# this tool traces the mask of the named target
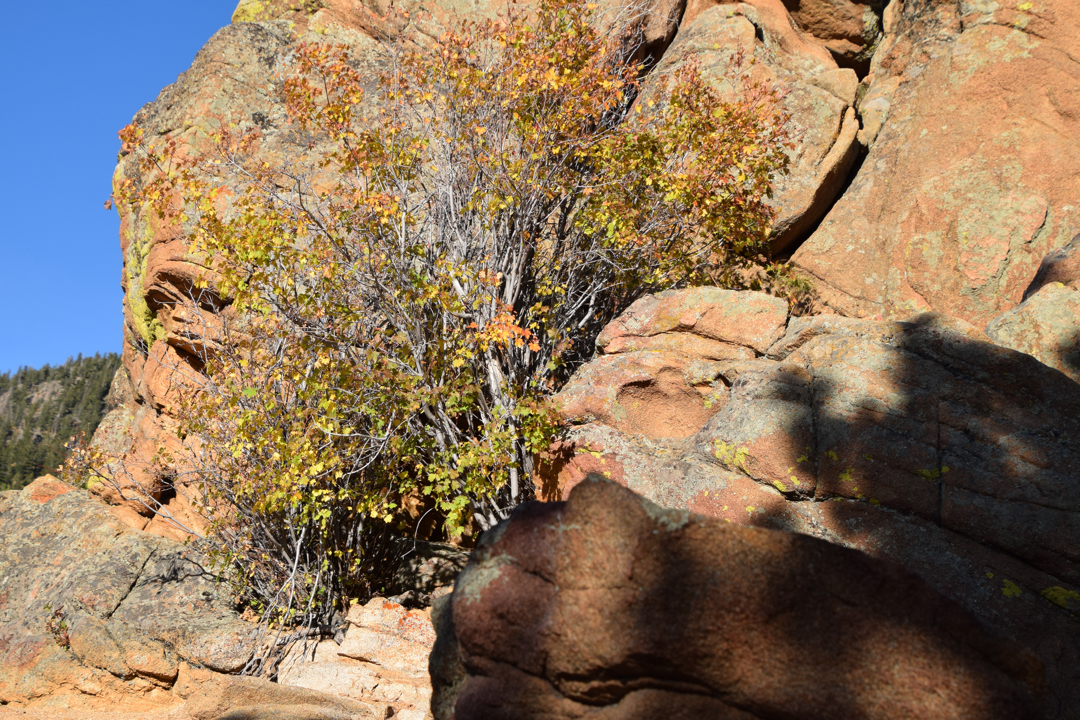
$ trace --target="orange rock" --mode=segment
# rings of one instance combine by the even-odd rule
[[[618,429],[652,438],[685,438],[697,433],[724,405],[730,380],[723,379],[729,368],[753,360],[783,335],[788,319],[787,302],[763,293],[733,291],[702,287],[644,296],[604,328],[595,342],[602,355],[576,373],[555,399],[562,415],[572,422],[600,421]]]
[[[72,491],[74,487],[57,479],[51,475],[45,475],[36,479],[27,486],[23,491],[27,498],[35,502],[44,504],[59,496]]]
[[[870,86],[859,105],[870,150],[853,182],[810,238],[794,253],[793,262],[811,276],[825,303],[835,311],[853,317],[902,316],[930,309],[958,317],[978,327],[1020,303],[1045,254],[1066,244],[1080,226],[1080,174],[1080,145],[1068,139],[1080,136],[1080,100],[1075,92],[1075,63],[1068,54],[1080,44],[1080,6],[1072,0],[1038,0],[1034,3],[892,3],[883,20],[886,34],[874,58]]]
[[[1057,282],[1076,290],[1080,290],[1080,233],[1065,246],[1048,254],[1042,261],[1035,277],[1024,293],[1025,300],[1048,284]]]
[[[841,66],[847,68],[856,68],[864,75],[869,66],[871,46],[881,35],[881,21],[873,6],[882,4],[867,0],[860,1],[844,0],[783,0],[793,19],[800,28],[822,42]]]
[[[721,376],[732,384],[723,407],[696,434],[684,439],[657,438],[595,422],[578,425],[538,468],[537,484],[546,499],[561,499],[590,472],[601,474],[667,507],[687,508],[737,524],[776,528],[813,535],[907,565],[978,616],[1034,649],[1047,665],[1050,707],[1074,702],[1080,682],[1080,626],[1072,616],[1080,607],[1080,558],[1073,540],[1080,525],[1080,449],[1076,407],[1080,407],[1080,385],[1023,353],[996,346],[967,322],[927,313],[903,322],[879,322],[832,316],[790,319],[786,335],[771,345],[763,357],[726,366]],[[595,401],[620,388],[617,376],[607,385],[599,373],[588,385]],[[577,373],[584,378],[616,356],[599,356]],[[1048,284],[1036,296],[1054,288],[1073,295],[1076,290]],[[623,317],[615,326],[624,328],[638,320]]]
[[[785,251],[824,215],[841,190],[862,148],[856,140],[860,124],[853,108],[858,80],[853,69],[839,68],[827,48],[812,36],[799,30],[780,0],[752,0],[742,3],[689,0],[679,32],[657,70],[661,73],[673,70],[691,56],[700,60],[705,77],[726,92],[732,92],[739,54],[754,64],[744,69],[754,81],[768,84],[785,93],[780,106],[793,117],[788,127],[797,138],[798,151],[791,153],[790,174],[775,178],[771,203],[777,214],[773,224],[771,242],[773,252]]]
[[[709,287],[700,287],[683,290],[670,290],[641,298],[603,329],[596,341],[597,348],[604,352],[619,352],[624,346],[608,349],[618,339],[651,338],[667,333],[682,333],[749,349],[751,353],[735,348],[719,351],[719,358],[707,350],[699,357],[714,357],[718,359],[749,357],[762,353],[784,334],[789,310],[785,301],[764,293],[735,291]],[[687,354],[703,352],[697,345],[680,344],[680,353]],[[647,346],[626,349],[652,349]]]
[[[716,362],[695,360],[672,353],[648,352],[632,352],[622,354],[601,356],[576,375],[557,396],[556,401],[562,415],[572,422],[599,421],[620,429],[653,438],[683,438],[694,434],[723,406],[727,388],[718,380],[721,366]]]
[[[1059,370],[1075,381],[1080,382],[1080,291],[1057,282],[1046,283],[1016,307],[989,322],[986,329],[988,335],[995,343],[1030,355],[1046,365]]]

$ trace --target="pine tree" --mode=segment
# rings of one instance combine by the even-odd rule
[[[46,365],[39,369],[20,367],[13,375],[9,373],[0,374],[0,490],[20,489],[39,476],[56,469],[64,460],[67,444],[72,436],[80,434],[91,436],[105,414],[105,399],[113,377],[120,364],[120,355],[112,354],[84,357],[80,354],[59,366]]]

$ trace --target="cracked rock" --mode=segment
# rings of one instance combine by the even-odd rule
[[[252,653],[251,626],[237,617],[226,589],[199,565],[194,548],[131,528],[119,520],[107,505],[86,492],[46,476],[21,491],[0,493],[0,527],[4,528],[0,551],[0,703],[26,704],[47,696],[52,703],[68,695],[81,701],[97,698],[106,708],[119,701],[129,710],[176,702],[165,693],[178,674],[178,663],[185,661],[212,669],[236,672]]]
[[[910,570],[805,535],[743,527],[683,511],[663,509],[619,485],[594,474],[574,488],[566,502],[526,505],[482,538],[448,603],[437,612],[437,645],[431,661],[436,720],[627,719],[648,717],[750,719],[787,717],[808,720],[832,718],[1040,718],[1043,667],[1032,653],[989,629]]]
[[[827,316],[790,319],[785,333],[760,357],[724,374],[732,383],[723,404],[701,428],[683,437],[663,437],[599,416],[574,428],[535,480],[545,498],[561,500],[590,473],[599,473],[666,507],[681,508],[731,522],[805,533],[906,565],[985,622],[1035,651],[1046,665],[1048,686],[1046,718],[1060,717],[1058,709],[1080,701],[1080,497],[1080,385],[1027,354],[996,345],[970,324],[943,315],[924,314],[902,323]],[[600,356],[580,369],[563,393],[580,393],[583,380],[596,399],[620,388],[621,375],[604,376],[606,356]],[[640,417],[660,417],[671,408],[657,395],[635,409]],[[679,346],[656,357],[657,366],[679,359]],[[1049,291],[1076,294],[1075,290],[1051,283],[1028,302]],[[697,416],[684,412],[682,419],[688,426]]]

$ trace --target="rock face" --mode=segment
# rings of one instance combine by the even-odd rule
[[[0,698],[6,703],[25,703],[60,694],[94,696],[107,703],[113,698],[141,693],[149,702],[161,698],[177,676],[179,664],[184,661],[226,673],[241,670],[252,651],[252,627],[237,617],[223,587],[215,583],[185,548],[166,539],[128,529],[103,505],[93,501],[82,491],[45,476],[18,493],[5,493],[0,515],[5,537],[0,553],[0,574],[4,577],[0,600],[0,648]]]
[[[349,626],[341,643],[325,639],[284,663],[277,680],[283,685],[301,687],[384,705],[400,720],[422,720],[429,715],[431,687],[426,664],[436,636],[427,611],[412,611],[382,598],[376,598],[363,605],[354,605],[347,617]]]
[[[678,510],[665,510],[611,482],[594,475],[574,489],[566,503],[524,505],[504,524],[485,534],[438,620],[438,644],[431,660],[437,720],[557,718],[868,718],[1038,718],[1041,664],[1030,652],[991,632],[909,570],[803,535],[748,528]]]
[[[128,506],[132,525],[175,537],[176,530],[150,520],[152,506],[159,501],[197,535],[205,529],[197,514],[197,491],[175,459],[169,473],[153,462],[163,448],[172,459],[182,456],[186,446],[177,438],[176,407],[184,389],[201,383],[202,358],[214,349],[224,327],[238,324],[227,299],[213,292],[214,274],[202,259],[190,256],[181,229],[165,226],[151,213],[132,213],[121,218],[125,323],[124,361],[132,401],[114,411],[105,430],[111,448],[125,459],[114,478],[122,493],[103,485],[96,490],[111,502]],[[359,68],[374,80],[386,63],[377,40],[410,31],[419,47],[429,43],[453,21],[494,16],[502,2],[459,3],[454,0],[398,3],[397,9],[410,13],[407,27],[384,16],[377,8],[343,0],[303,3],[274,0],[242,0],[234,13],[233,24],[217,33],[198,54],[191,68],[133,119],[148,137],[175,139],[190,152],[205,152],[209,134],[230,123],[261,130],[259,153],[272,163],[305,156],[311,150],[287,119],[278,89],[289,72],[293,50],[302,42],[345,43],[353,49]],[[793,131],[801,137],[799,149],[792,151],[793,173],[783,180],[774,199],[779,218],[775,233],[776,248],[789,245],[822,215],[838,193],[859,151],[855,138],[860,126],[853,109],[858,81],[854,70],[837,67],[835,41],[856,31],[830,29],[808,18],[823,14],[803,2],[806,33],[795,26],[780,0],[718,5],[706,1],[660,0],[649,3],[644,52],[670,71],[696,51],[713,81],[730,86],[733,57],[740,52],[756,62],[752,75],[789,90],[783,106],[793,114]],[[133,158],[122,157],[114,180],[142,181]],[[858,6],[843,0],[845,11],[859,15]],[[210,289],[196,289],[200,276],[210,281]],[[828,48],[811,34],[824,31]],[[601,14],[619,3],[600,3]],[[168,490],[169,483],[179,483],[175,495]]]
[[[1043,260],[1035,277],[1024,293],[1025,300],[1046,285],[1055,282],[1060,283],[1075,290],[1080,290],[1080,235],[1076,235],[1067,245],[1048,254]]]
[[[1021,304],[987,323],[987,335],[995,343],[1030,355],[1080,382],[1080,235],[1076,235],[1069,244],[1050,253],[1044,258],[1035,277],[1026,290]]]
[[[239,618],[226,587],[203,568],[193,547],[133,529],[118,518],[123,508],[111,508],[82,491],[46,475],[20,491],[0,492],[0,525],[5,533],[0,548],[0,704],[8,711],[21,707],[19,717],[50,717],[51,709],[59,708],[76,714],[117,710],[148,715],[168,710],[170,720],[210,720],[230,711],[250,713],[242,717],[260,717],[257,707],[306,708],[307,715],[289,716],[340,720],[385,717],[385,704],[339,698],[312,690],[285,687],[265,680],[232,676],[243,668],[255,647],[255,627]]]
[[[761,295],[699,290],[644,298],[600,335],[597,358],[578,372],[559,397],[565,415],[578,424],[535,480],[547,498],[562,501],[590,472],[611,478],[655,502],[713,517],[713,521],[662,512],[594,483],[582,486],[612,507],[559,506],[518,515],[515,534],[490,535],[460,594],[442,614],[433,706],[438,717],[451,717],[460,685],[467,712],[550,712],[551,717],[742,716],[811,712],[858,717],[913,716],[1030,717],[1031,664],[1001,659],[1007,646],[902,570],[792,536],[730,531],[731,544],[760,565],[740,566],[699,534],[724,522],[800,532],[906,566],[965,611],[1034,652],[1046,667],[1045,718],[1068,718],[1080,704],[1080,376],[1078,313],[1080,230],[1080,5],[1072,0],[746,0],[657,0],[644,48],[666,73],[696,54],[708,78],[729,90],[740,53],[750,77],[782,87],[798,143],[791,153],[792,174],[776,184],[773,244],[811,278],[831,316],[789,318],[783,304]],[[114,509],[89,504],[84,493],[44,482],[21,494],[0,494],[4,567],[16,568],[0,586],[0,701],[27,704],[79,697],[156,706],[204,697],[193,664],[227,670],[239,662],[239,623],[219,594],[204,602],[176,544],[138,531],[183,538],[130,493],[96,487]],[[194,284],[213,272],[187,252],[182,232],[136,212],[121,219],[126,366],[95,442],[126,460],[114,468],[118,484],[162,504],[196,534],[203,530],[184,467],[163,467],[153,459],[184,452],[174,417],[184,389],[201,382],[202,360],[226,327],[243,326],[225,298]],[[500,3],[406,2],[408,29],[369,3],[242,0],[231,25],[212,37],[186,73],[134,118],[148,136],[170,137],[201,153],[208,133],[230,122],[261,128],[260,152],[272,163],[305,152],[277,97],[298,42],[346,42],[373,79],[383,62],[377,39],[413,30],[421,47],[455,19],[490,17]],[[321,706],[317,690],[341,682],[354,696],[398,682],[401,694],[372,705],[323,705],[325,713],[417,711],[424,694],[390,653],[389,625],[409,618],[403,609],[369,606],[373,623],[351,636],[366,649],[350,654],[325,641],[295,673],[283,706]],[[589,575],[559,564],[577,553],[572,531],[552,533],[549,521],[592,514],[629,523],[610,558],[631,559],[653,530],[665,538],[659,558],[683,552],[710,592],[728,598],[738,628],[784,652],[750,663],[718,614],[681,575],[655,573],[672,584],[642,595],[606,565]],[[496,590],[514,608],[533,588],[546,604],[497,618],[499,627],[473,622]],[[44,605],[65,607],[70,651],[56,644]],[[718,567],[730,567],[746,596],[710,584]],[[550,629],[576,625],[598,634],[582,646]],[[699,641],[713,631],[738,652],[721,658]],[[277,700],[236,685],[255,715]],[[191,717],[214,718],[229,700],[221,693]],[[888,665],[880,649],[893,641],[911,665]],[[515,657],[498,655],[495,637],[521,637]],[[182,599],[162,601],[154,593],[173,575]],[[131,158],[122,158],[115,178],[140,180]],[[46,552],[31,527],[62,532]],[[865,669],[894,673],[898,696]],[[657,599],[656,632],[638,619]],[[550,577],[582,592],[551,596]],[[817,661],[843,640],[839,666]],[[862,572],[896,593],[866,587]],[[641,669],[658,658],[667,664],[661,673]],[[30,557],[56,561],[44,574]]]
[[[661,75],[677,68],[692,55],[700,61],[704,75],[722,88],[730,89],[739,71],[737,57],[756,64],[748,68],[751,79],[767,82],[786,91],[781,107],[792,115],[791,128],[799,142],[791,154],[791,173],[776,182],[774,205],[777,212],[772,241],[774,252],[786,249],[819,220],[837,196],[860,152],[856,139],[859,128],[854,106],[859,79],[852,68],[839,68],[829,51],[814,37],[797,29],[780,0],[750,0],[744,3],[714,3],[707,0],[689,0],[680,30],[656,71]]]
[[[1036,652],[1046,664],[1049,685],[1048,718],[1079,701],[1080,675],[1080,557],[1076,540],[1080,533],[1080,385],[1027,355],[990,344],[982,333],[963,322],[925,315],[903,323],[820,316],[789,319],[784,334],[754,360],[732,361],[718,374],[725,387],[724,404],[700,430],[682,439],[657,437],[595,421],[579,425],[537,482],[552,499],[560,499],[589,473],[601,473],[658,503],[745,524],[791,530],[812,535],[906,565],[977,616]],[[580,373],[598,398],[607,388],[602,375],[591,374],[607,360],[601,355]],[[665,411],[658,403],[636,409],[644,417]],[[566,390],[581,407],[580,387],[574,378]],[[657,365],[679,349],[655,351]]]
[[[991,321],[987,326],[987,334],[996,344],[1029,354],[1049,366],[1060,370],[1076,381],[1080,383],[1080,292],[1056,281],[1043,286],[1019,305]]]
[[[860,1],[842,0],[783,0],[784,4],[799,27],[821,41],[841,67],[856,69],[860,75],[865,75],[877,43],[881,37],[881,12],[888,3],[884,0],[864,0]]]
[[[930,310],[959,317],[979,327],[1019,303],[1045,254],[1064,245],[1080,226],[1080,143],[1080,71],[1074,58],[1080,44],[1080,6],[1071,0],[1036,0],[1020,3],[894,0],[883,14],[884,39],[879,44],[858,107],[862,121],[861,140],[871,148],[849,188],[792,260],[814,279],[828,306],[848,316],[904,316]]]
[[[641,298],[606,328],[597,339],[597,349],[603,354],[576,374],[560,394],[561,412],[572,421],[596,420],[622,430],[652,438],[684,438],[696,432],[725,404],[727,388],[719,378],[730,367],[752,359],[782,335],[787,322],[787,303],[764,293],[741,293],[713,288],[699,288],[686,291],[669,291]]]

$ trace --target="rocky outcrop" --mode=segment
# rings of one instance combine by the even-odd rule
[[[283,685],[301,687],[384,705],[398,720],[422,720],[429,715],[431,686],[426,663],[436,636],[427,610],[407,610],[400,605],[382,598],[376,598],[363,605],[354,605],[347,616],[348,628],[341,642],[329,639],[304,648],[283,662],[277,680]]]
[[[840,192],[861,149],[855,140],[860,127],[854,107],[859,81],[854,69],[840,68],[828,50],[816,38],[797,29],[780,0],[749,0],[743,3],[714,3],[708,0],[691,0],[687,6],[679,32],[656,72],[662,77],[692,57],[700,61],[704,76],[723,89],[733,90],[739,73],[746,71],[752,80],[769,83],[785,93],[780,107],[791,115],[791,129],[797,144],[790,153],[791,167],[789,176],[777,178],[773,203],[776,212],[771,241],[774,252],[783,251],[800,238],[823,215]]]
[[[1080,561],[1075,540],[1080,534],[1080,385],[1028,355],[994,345],[980,331],[961,321],[930,315],[903,322],[879,322],[830,316],[788,319],[783,336],[751,360],[729,361],[719,370],[724,404],[701,428],[680,440],[617,427],[615,423],[583,417],[537,484],[558,500],[589,473],[602,474],[662,505],[689,510],[746,525],[770,527],[806,533],[906,565],[976,615],[1037,652],[1046,664],[1050,691],[1048,718],[1077,701],[1080,684]],[[606,363],[602,354],[566,386],[574,407],[584,406],[583,391],[601,400],[610,387],[591,370]],[[661,416],[667,406],[657,400],[635,408],[640,417]],[[653,351],[655,365],[682,360],[677,348]],[[697,339],[688,333],[685,348],[696,348]],[[616,321],[614,331],[621,332],[627,321]]]
[[[0,698],[6,703],[24,704],[65,695],[111,703],[121,699],[163,703],[183,661],[227,673],[241,670],[252,653],[253,627],[238,618],[226,590],[202,566],[193,551],[167,539],[128,529],[107,507],[61,481],[45,476],[18,493],[5,493],[0,511],[5,536],[0,553],[0,637]]]
[[[988,629],[909,570],[805,535],[742,527],[684,511],[663,509],[615,484],[593,475],[574,489],[565,503],[526,505],[484,536],[438,619],[438,641],[430,663],[436,698],[432,707],[437,720],[560,718],[838,718],[1039,718],[1042,669],[1034,655]]]
[[[792,174],[777,183],[773,244],[809,276],[833,317],[789,318],[783,304],[764,296],[703,290],[644,298],[600,336],[598,357],[577,373],[559,397],[565,415],[578,424],[535,479],[548,499],[561,500],[591,472],[611,478],[658,503],[742,525],[797,531],[904,565],[986,624],[1034,651],[1046,666],[1045,718],[1063,718],[1080,703],[1080,531],[1077,321],[1077,242],[1065,245],[1080,225],[1080,112],[1076,55],[1080,8],[1071,0],[1002,3],[959,0],[751,0],[740,2],[657,2],[645,38],[659,74],[675,69],[695,52],[708,78],[728,89],[740,53],[751,78],[777,83],[799,142],[791,152]],[[94,441],[130,461],[114,466],[118,488],[139,489],[197,535],[202,529],[186,468],[157,461],[184,453],[174,416],[184,388],[201,383],[202,361],[226,328],[241,325],[225,297],[195,287],[213,269],[189,254],[180,229],[162,226],[149,212],[121,217],[125,299],[125,369],[117,396],[129,395],[105,419]],[[307,40],[349,43],[373,80],[382,62],[377,39],[410,32],[421,47],[455,19],[491,16],[492,3],[399,3],[397,20],[359,3],[242,0],[231,25],[213,37],[185,74],[135,117],[148,136],[174,138],[193,153],[205,150],[208,133],[228,122],[261,129],[259,152],[270,162],[303,161],[309,145],[288,122],[277,93],[297,43]],[[129,615],[79,605],[68,650],[59,649],[38,606],[0,645],[14,671],[0,670],[0,689],[23,703],[87,693],[97,699],[175,698],[192,663],[228,663],[183,654],[211,652],[156,613],[154,602],[132,590]],[[673,713],[745,715],[754,711],[668,674],[627,690],[626,673],[663,643],[631,648],[587,683],[560,666],[521,696],[558,712],[596,713],[595,697],[622,698],[610,713]],[[73,526],[90,537],[88,553],[110,533],[145,563],[130,577],[169,575],[163,559],[178,546],[138,530],[180,539],[187,534],[151,513],[147,503],[102,484],[95,491],[117,505]],[[324,640],[295,671],[298,684],[326,687],[345,677],[355,691],[389,681],[379,661]],[[516,705],[502,690],[532,671],[477,651],[472,638],[439,657],[465,652],[467,663],[442,666],[443,690],[484,677],[473,696]],[[945,688],[953,710],[1006,696],[1020,675],[993,661]],[[911,608],[886,600],[888,618],[912,618],[966,659],[963,641],[917,613],[931,606],[959,612],[914,581]],[[0,495],[0,513],[37,504],[84,518],[82,490],[58,495],[44,483],[26,495]],[[763,681],[753,692],[782,709],[788,696],[747,667],[746,682]],[[826,620],[832,597],[798,604],[791,617]],[[378,622],[356,636],[380,653],[390,646]],[[419,708],[420,692],[402,675],[401,712]],[[817,597],[792,570],[782,592]],[[995,672],[1006,672],[988,695],[965,691]],[[457,694],[436,689],[434,707],[447,718]],[[170,631],[131,633],[145,612]],[[800,677],[821,679],[830,669],[808,660]],[[116,177],[140,180],[131,158],[122,158]],[[573,605],[548,606],[602,630]],[[927,675],[912,670],[896,687],[921,687]],[[867,563],[891,584],[908,575]],[[511,572],[489,564],[470,583]],[[57,547],[58,568],[73,574],[68,551]],[[404,610],[382,607],[378,617],[402,619]],[[110,570],[109,582],[123,588],[129,576]],[[436,596],[436,586],[414,588],[415,597]],[[873,616],[856,593],[858,618]],[[696,596],[689,588],[663,611]],[[886,697],[867,679],[867,698]],[[796,554],[819,552],[799,539]],[[521,629],[542,615],[525,612]],[[314,705],[298,695],[285,705]],[[438,615],[453,625],[458,610]]]
[[[860,77],[866,74],[872,57],[882,34],[881,14],[888,0],[782,0],[795,23],[824,44],[840,67],[856,70]]]
[[[686,291],[669,291],[642,298],[602,331],[597,341],[599,356],[577,373],[558,396],[563,417],[575,422],[598,421],[627,432],[651,438],[682,438],[694,434],[725,404],[727,389],[720,376],[732,367],[754,359],[783,334],[787,321],[787,303],[764,293],[742,293],[714,288],[698,288]]]
[[[1026,290],[1021,304],[990,321],[986,329],[987,335],[996,344],[1026,353],[1080,382],[1080,234],[1068,244],[1050,253],[1044,258],[1035,277]]]
[[[1071,0],[1036,0],[1019,3],[893,0],[883,14],[883,35],[857,106],[862,119],[861,140],[870,149],[850,187],[792,259],[813,279],[827,306],[847,316],[903,316],[930,310],[956,316],[980,327],[1019,303],[1046,253],[1064,245],[1080,226],[1080,146],[1074,141],[1080,134],[1080,73],[1075,50],[1080,44],[1080,6]]]
[[[1080,292],[1056,281],[1043,286],[1019,305],[991,321],[986,328],[987,334],[996,344],[1026,353],[1046,364],[1061,371],[1076,381],[1080,383]]]
[[[906,317],[929,310],[951,314],[981,328],[1034,292],[1037,263],[1049,252],[1052,256],[1080,224],[1077,144],[1076,71],[1070,48],[1077,44],[1078,10],[1070,0],[1043,0],[1020,4],[862,0],[752,0],[742,3],[660,0],[650,5],[645,40],[659,77],[696,55],[709,79],[730,90],[739,55],[751,79],[768,81],[784,91],[783,108],[792,115],[792,173],[776,183],[773,249],[785,253],[797,249],[794,262],[812,278],[824,304],[842,315]],[[191,152],[205,151],[207,134],[227,123],[261,129],[259,153],[271,162],[301,161],[311,149],[289,124],[277,92],[298,42],[343,42],[358,54],[357,68],[375,78],[383,62],[377,39],[407,33],[421,48],[455,20],[493,16],[498,3],[404,3],[397,19],[345,0],[314,3],[243,0],[231,25],[212,37],[185,74],[138,114],[134,122],[151,136],[176,139]],[[108,433],[127,436],[121,488],[141,489],[197,533],[202,529],[196,510],[197,491],[181,468],[162,474],[154,458],[183,454],[173,416],[181,388],[201,382],[202,354],[212,350],[224,326],[237,323],[227,299],[195,287],[197,277],[214,278],[203,260],[189,256],[182,232],[138,212],[122,218],[121,239],[125,262],[125,362],[134,400],[111,418]],[[646,377],[680,407],[697,404],[711,369],[642,366],[644,355],[608,359],[628,387]],[[1061,347],[1040,359],[1070,373],[1062,324],[1028,308],[1019,327],[1037,327]],[[686,423],[668,424],[665,434],[684,434],[718,409],[718,397]],[[136,527],[151,509],[100,486],[111,501],[128,504]],[[131,158],[122,158],[115,178],[141,180]],[[159,497],[164,481],[182,483],[178,492]],[[149,523],[151,531],[170,532],[164,525]],[[1022,347],[998,333],[1008,347]]]
[[[351,698],[234,675],[243,669],[258,642],[257,627],[239,618],[227,586],[205,568],[197,547],[133,529],[119,519],[124,509],[106,505],[87,493],[46,475],[20,491],[0,492],[0,521],[5,533],[0,548],[0,706],[0,715],[18,710],[17,717],[52,719],[57,707],[77,717],[119,710],[146,718],[166,713],[171,720],[209,720],[220,717],[267,717],[266,708],[313,720],[385,718],[388,705],[370,696]]]
[[[96,490],[111,502],[127,506],[133,526],[177,537],[175,528],[152,520],[152,508],[158,503],[197,535],[205,529],[197,513],[198,491],[179,459],[187,449],[177,436],[176,409],[185,389],[199,386],[205,354],[212,353],[225,328],[240,324],[227,299],[214,292],[214,273],[205,260],[190,255],[181,228],[167,226],[152,213],[132,212],[121,218],[125,328],[124,362],[133,400],[112,415],[106,431],[124,461],[116,468],[114,488],[103,484]],[[359,69],[375,80],[386,59],[377,40],[407,34],[419,48],[427,45],[453,22],[493,16],[501,2],[462,4],[455,1],[397,3],[400,16],[381,15],[377,8],[341,0],[313,3],[243,0],[234,13],[233,24],[217,33],[198,54],[191,68],[136,115],[134,122],[148,137],[176,140],[186,153],[207,152],[209,135],[222,126],[257,127],[261,134],[257,153],[271,163],[301,163],[320,149],[288,122],[279,94],[280,83],[289,75],[293,50],[302,42],[344,43],[353,49]],[[778,214],[774,244],[778,249],[791,243],[819,218],[838,193],[859,151],[855,138],[860,126],[853,109],[858,81],[854,70],[838,67],[835,59],[852,49],[835,43],[852,34],[809,19],[822,13],[803,2],[804,31],[797,28],[780,0],[758,0],[737,4],[659,0],[645,4],[644,52],[663,74],[697,52],[710,79],[729,88],[736,54],[755,60],[751,75],[787,91],[783,107],[793,115],[793,133],[801,139],[792,154],[792,173],[780,182],[774,201]],[[126,155],[117,166],[115,181],[143,182],[134,158]],[[621,3],[599,3],[603,19]],[[211,282],[208,290],[197,287],[200,277]],[[827,48],[812,34],[823,31]]]
[[[1035,277],[1024,293],[1025,300],[1049,283],[1060,283],[1075,290],[1080,290],[1080,235],[1076,235],[1067,245],[1052,252],[1043,258]]]

